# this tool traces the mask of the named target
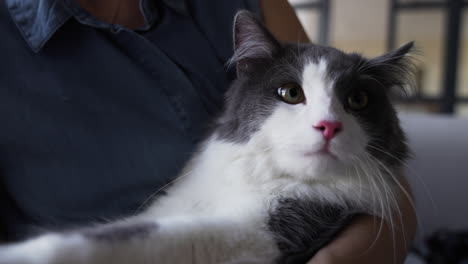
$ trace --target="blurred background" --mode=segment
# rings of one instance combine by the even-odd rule
[[[313,42],[333,46],[349,52],[358,52],[370,57],[379,55],[414,39],[418,51],[417,62],[416,89],[406,98],[397,99],[397,103],[403,127],[407,134],[409,144],[414,154],[407,167],[406,174],[413,189],[419,221],[418,231],[413,250],[405,264],[421,263],[444,264],[468,263],[468,0],[289,0],[295,9],[309,37]]]

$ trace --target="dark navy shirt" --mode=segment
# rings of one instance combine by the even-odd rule
[[[224,66],[232,53],[232,23],[235,12],[241,8],[259,12],[257,0],[143,0],[140,4],[146,23],[142,29],[132,31],[121,26],[98,21],[82,9],[72,0],[0,0],[0,214],[0,235],[10,240],[21,239],[40,228],[64,228],[90,222],[133,214],[149,196],[176,176],[200,139],[208,120],[220,110],[223,93],[233,76]]]

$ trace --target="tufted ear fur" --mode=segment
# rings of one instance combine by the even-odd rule
[[[279,43],[274,37],[256,17],[251,12],[243,10],[237,13],[234,19],[234,56],[230,59],[229,64],[236,65],[238,75],[241,75],[251,69],[253,65],[264,60],[272,59],[274,55],[278,53],[281,49],[281,45]]]
[[[380,56],[373,59],[371,61],[377,62],[382,61],[380,62],[397,63],[400,61],[409,53],[410,53],[414,46],[414,42],[412,41],[405,44],[400,47]]]
[[[414,67],[413,58],[410,56],[414,49],[414,42],[408,42],[400,47],[378,57],[368,60],[365,64],[360,67],[360,72],[375,77],[387,88],[398,87],[404,89],[408,86],[414,86]]]

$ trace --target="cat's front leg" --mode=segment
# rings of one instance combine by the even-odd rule
[[[154,236],[158,228],[157,224],[153,222],[122,222],[88,228],[66,233],[50,233],[18,243],[2,246],[0,246],[0,264],[71,264],[138,263],[145,263],[140,258],[144,257],[144,249],[139,255],[135,248],[146,242],[149,237]]]
[[[35,264],[74,263],[78,263],[89,250],[84,238],[80,235],[69,235],[65,237],[59,234],[49,234],[23,242],[4,246],[0,246],[0,264]]]
[[[252,225],[251,221],[235,221],[211,216],[207,218],[175,217],[160,219],[156,222],[141,222],[131,221],[100,226],[68,233],[54,234],[48,234],[22,243],[0,247],[0,264],[129,264],[164,263],[178,264],[193,263],[215,264],[222,263],[272,263],[278,253],[275,244],[270,236],[261,230],[258,225]]]

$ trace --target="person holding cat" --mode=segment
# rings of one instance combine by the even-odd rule
[[[220,110],[223,94],[235,74],[232,70],[226,72],[223,67],[232,55],[232,25],[235,12],[244,8],[261,15],[266,26],[279,40],[287,42],[309,42],[287,0],[237,0],[231,1],[185,0],[102,0],[98,1],[82,0],[8,0],[0,3],[0,31],[4,39],[1,44],[3,62],[0,67],[0,119],[5,126],[0,133],[1,176],[0,189],[0,232],[4,241],[18,241],[45,229],[68,228],[105,219],[113,219],[134,213],[154,192],[172,181],[205,132],[205,124]],[[399,205],[404,217],[395,221],[397,228],[394,234],[387,225],[380,231],[375,228],[376,217],[363,215],[357,217],[335,239],[316,254],[310,263],[402,263],[414,234],[416,221],[410,200],[401,200]],[[409,190],[408,184],[403,179],[402,184]]]

